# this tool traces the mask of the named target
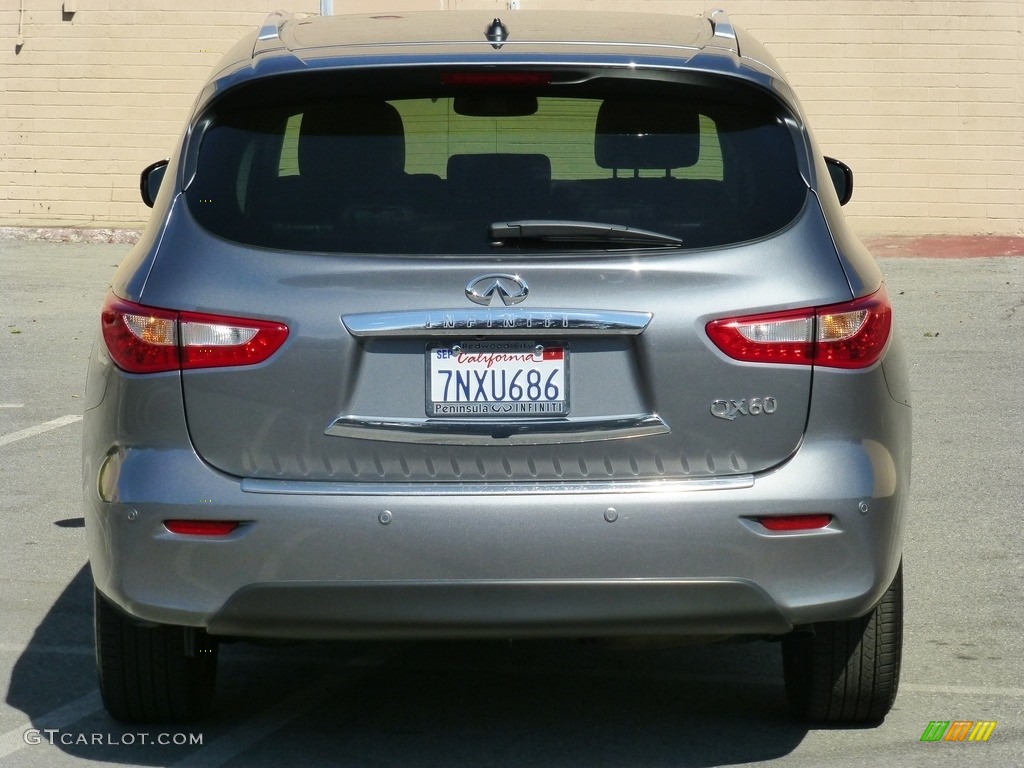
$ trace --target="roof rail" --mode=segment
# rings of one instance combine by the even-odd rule
[[[735,30],[726,12],[720,8],[706,12],[703,16],[710,23],[713,34],[713,40],[711,45],[729,50],[739,57],[740,53],[738,41]]]
[[[268,51],[284,47],[281,37],[281,31],[285,23],[295,18],[292,13],[280,10],[269,13],[259,29],[253,52],[253,57]]]

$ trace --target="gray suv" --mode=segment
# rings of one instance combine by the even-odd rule
[[[793,90],[768,52],[719,11],[700,17],[513,11],[503,19],[461,11],[304,18],[275,14],[228,53],[204,86],[173,155],[142,173],[142,194],[154,210],[146,232],[113,277],[89,370],[83,467],[101,690],[109,712],[126,722],[178,721],[202,716],[214,695],[218,642],[227,639],[729,636],[780,641],[788,696],[797,715],[817,722],[878,722],[896,698],[901,653],[901,558],[910,470],[911,417],[907,376],[881,271],[847,226],[840,207],[852,194],[851,170],[818,150]]]

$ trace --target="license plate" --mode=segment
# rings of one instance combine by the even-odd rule
[[[567,387],[568,346],[559,343],[524,341],[490,342],[469,341],[460,343],[431,345],[427,349],[426,413],[432,417],[537,417],[566,415],[570,411]]]

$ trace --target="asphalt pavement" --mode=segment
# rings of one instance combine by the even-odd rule
[[[1021,534],[1024,483],[1024,258],[882,258],[895,311],[910,356],[915,426],[913,486],[906,552],[906,640],[899,698],[883,725],[873,728],[808,728],[790,719],[785,708],[778,647],[767,643],[686,647],[613,647],[567,642],[360,643],[262,647],[240,644],[222,648],[218,706],[208,722],[148,729],[118,724],[104,713],[96,686],[91,634],[91,592],[81,508],[80,447],[85,368],[106,286],[115,266],[130,250],[127,244],[52,243],[0,238],[0,598],[0,766],[122,765],[548,767],[687,768],[701,766],[1024,766],[1024,538]],[[921,737],[933,721],[995,722],[987,742],[923,742]]]

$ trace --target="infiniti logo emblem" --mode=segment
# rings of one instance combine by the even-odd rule
[[[467,285],[465,291],[468,298],[475,303],[485,306],[490,306],[497,295],[505,306],[509,306],[521,303],[526,299],[529,293],[529,286],[520,276],[506,274],[489,274],[472,279]]]

